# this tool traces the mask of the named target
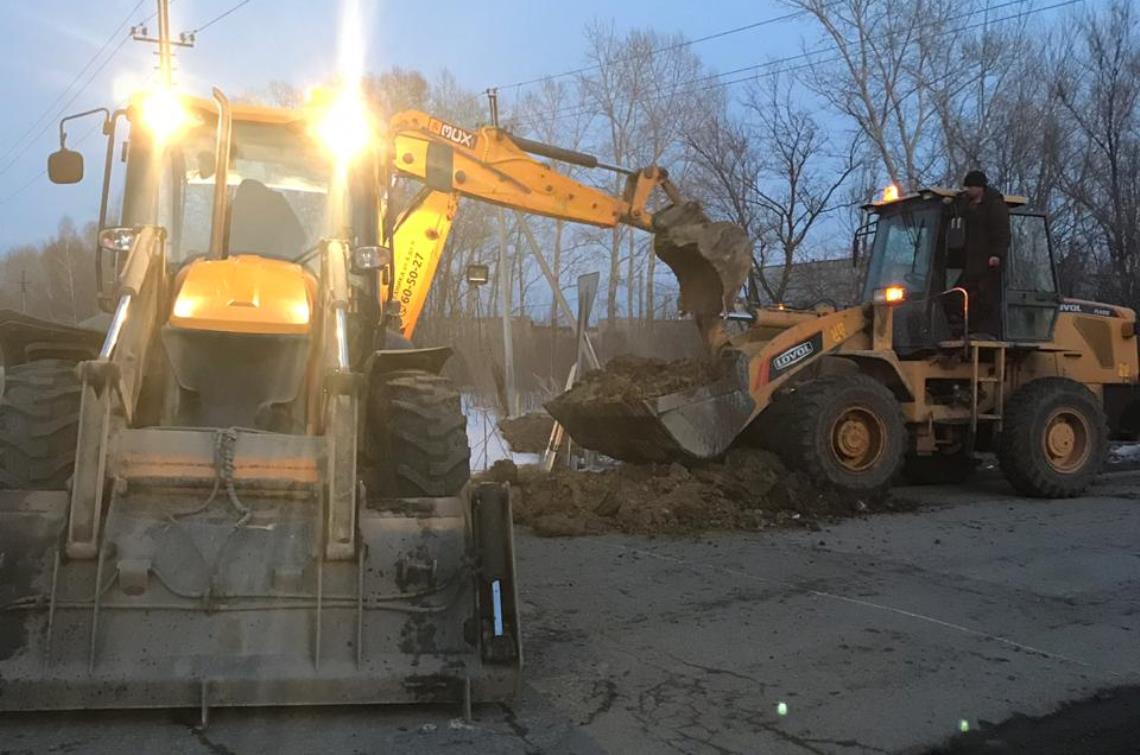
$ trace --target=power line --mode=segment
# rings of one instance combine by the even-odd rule
[[[89,75],[80,88],[61,106],[55,109],[52,116],[53,109],[68,93],[74,85],[107,48],[146,0],[139,0],[132,8],[96,53],[56,99],[13,146],[5,156],[11,154],[38,125],[42,124],[42,128],[0,169],[0,176],[10,170],[35,142],[53,125],[53,121],[66,111],[93,82],[132,37],[128,36],[124,37]],[[244,0],[235,7],[208,22],[200,28],[211,25],[251,0]],[[145,18],[139,25],[146,24],[160,14],[156,11]],[[169,0],[172,5],[174,0]]]
[[[210,27],[246,5],[253,0],[242,0],[240,2],[191,31],[190,34],[196,34]]]
[[[838,44],[822,46],[799,54],[787,56],[721,73],[706,75],[678,83],[662,94],[650,97],[645,101],[654,101],[668,97],[696,93],[726,87],[740,83],[799,70],[823,63],[839,60],[841,55],[810,61],[800,65],[776,70],[764,70],[757,74],[727,81],[719,81],[706,87],[686,88],[699,83],[758,69],[768,69],[786,63],[811,57],[823,52],[840,50]],[[948,30],[935,36],[945,36],[959,33],[987,25],[1026,17],[1047,11],[1082,3],[1086,0],[1066,0],[1060,2],[995,19],[991,18],[986,22],[968,25]],[[556,110],[545,122],[552,122],[571,117],[580,117],[594,112],[593,106],[572,106]],[[990,10],[1033,2],[1033,0],[1011,0],[999,5],[991,5]],[[539,115],[533,115],[526,118],[532,128],[539,122]],[[971,12],[955,18],[972,18],[977,12]]]
[[[57,111],[54,117],[46,122],[40,130],[0,171],[0,175],[8,171],[36,142],[42,136],[54,125],[54,119],[68,109],[83,93],[86,89],[110,62],[131,37],[125,37],[113,49],[111,53],[91,73],[84,85],[73,94]]]
[[[649,99],[651,101],[680,92],[682,88],[696,83],[718,79],[749,71],[774,67],[781,64],[810,57],[823,52],[838,50],[838,44],[826,44],[804,52],[718,73],[705,75],[674,85],[668,93]],[[550,120],[560,120],[566,117],[575,117],[590,113],[593,109],[589,106],[573,106],[556,110]],[[765,73],[752,77],[748,77],[725,83],[724,86],[794,70],[799,70],[806,66],[799,66],[794,68]],[[1033,2],[1033,0],[1010,0],[997,6],[990,6],[990,10]],[[971,18],[978,12],[971,11],[945,20],[951,21]],[[995,21],[1007,20],[1049,9],[1055,6],[1031,11],[1027,14],[1018,14]],[[951,30],[943,34],[958,33],[974,27],[965,27]],[[720,86],[715,85],[692,91],[703,91]],[[811,65],[832,60],[812,61]],[[931,22],[927,27],[940,22]],[[537,116],[532,116],[532,123]]]
[[[131,38],[127,35],[113,48],[111,52],[89,76],[81,88],[75,92],[69,100],[56,111],[56,117],[70,106],[94,80]],[[146,0],[139,0],[124,20],[116,29],[88,64],[78,75],[77,79],[104,50]],[[5,205],[30,188],[41,178],[48,174],[45,168],[0,201],[0,205]],[[232,7],[193,30],[190,34],[195,34],[215,24],[253,0],[243,0]],[[22,150],[0,171],[0,176],[11,167],[52,124],[53,116]],[[84,143],[101,124],[97,124],[77,139],[76,145]],[[48,109],[47,113],[63,98],[74,84],[73,81]],[[155,11],[141,23],[146,24],[158,15]],[[34,123],[29,132],[36,127]],[[36,122],[42,122],[43,116]]]
[[[649,57],[665,52],[686,47],[700,43],[765,26],[786,21],[805,14],[807,10],[800,10],[717,32],[701,37],[669,45],[649,51]],[[595,64],[521,81],[495,88],[510,89],[517,90],[522,87],[546,81],[553,80],[583,73],[600,68],[601,64]],[[614,62],[622,62],[626,60],[637,59],[641,56],[632,55],[625,58],[620,58]]]
[[[88,60],[68,84],[54,100],[0,158],[0,162],[5,160],[16,151],[28,136],[47,119],[49,123],[53,120],[52,112],[88,70],[105,51],[146,0],[139,0],[98,49]],[[0,175],[7,171],[11,166],[11,161],[0,171]],[[33,140],[39,137],[39,133]]]

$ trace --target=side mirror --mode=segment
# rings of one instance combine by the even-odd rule
[[[485,284],[489,281],[489,266],[484,264],[470,264],[466,270],[466,280],[469,285],[478,286]]]
[[[964,249],[966,244],[965,229],[965,220],[961,217],[952,217],[946,233],[946,245],[948,250],[957,251]]]
[[[351,265],[353,273],[363,273],[384,268],[391,264],[393,256],[390,248],[382,246],[362,246],[354,249],[352,253]]]
[[[84,175],[84,161],[81,153],[61,147],[61,149],[51,154],[48,160],[48,172],[51,182],[58,184],[74,184],[80,182]]]

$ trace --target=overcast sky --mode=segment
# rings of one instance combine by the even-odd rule
[[[0,249],[49,235],[64,212],[81,222],[95,217],[98,207],[101,137],[92,131],[95,119],[71,126],[69,145],[86,153],[88,179],[75,186],[52,186],[43,174],[47,154],[58,145],[57,118],[46,119],[27,133],[50,106],[57,111],[79,91],[65,113],[114,104],[134,82],[151,75],[155,63],[152,46],[128,40],[92,79],[103,60],[127,35],[127,27],[111,37],[122,20],[141,21],[154,13],[154,0],[125,0],[36,0],[32,2],[0,0],[0,29],[5,30],[5,53],[0,64],[0,86],[5,106],[0,113]],[[555,2],[520,0],[401,2],[363,0],[367,69],[377,71],[396,65],[433,75],[448,68],[466,88],[481,90],[572,69],[583,64],[585,26],[593,19],[612,20],[619,31],[651,26],[664,33],[680,31],[692,39],[786,13],[788,9],[771,0],[622,0],[562,0]],[[339,2],[335,0],[252,0],[198,35],[196,48],[178,51],[179,83],[193,93],[208,96],[212,84],[234,95],[257,90],[273,79],[304,85],[321,81],[336,69]],[[716,70],[725,71],[798,51],[805,26],[790,21],[711,40],[693,47]],[[174,32],[196,28],[236,5],[240,0],[175,0],[170,8]],[[110,37],[111,47],[78,80],[87,87],[68,86]]]

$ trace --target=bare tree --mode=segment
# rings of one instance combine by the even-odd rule
[[[708,206],[743,226],[754,240],[759,285],[772,302],[784,301],[794,263],[803,260],[807,239],[829,213],[838,208],[837,193],[857,166],[858,139],[852,139],[838,155],[833,152],[833,143],[806,107],[798,103],[789,86],[774,78],[765,86],[754,86],[744,97],[739,118],[722,114],[688,137],[692,148],[701,157],[700,184]]]
[[[701,61],[678,35],[664,36],[651,31],[633,31],[620,38],[611,26],[597,23],[587,28],[589,70],[579,77],[578,83],[590,107],[600,118],[598,129],[602,150],[613,164],[641,166],[658,162],[683,143],[683,135],[697,120],[705,94],[690,85],[703,70]],[[606,310],[609,322],[615,321],[618,313],[618,293],[622,278],[622,241],[629,230],[618,227],[610,233]],[[627,314],[633,314],[633,285],[636,245],[626,255]],[[608,189],[621,194],[625,176],[615,175]]]
[[[1102,248],[1108,270],[1104,285],[1115,299],[1134,306],[1140,303],[1140,45],[1135,8],[1129,3],[1117,1],[1102,15],[1088,15],[1080,24],[1082,55],[1074,55],[1056,83],[1056,94],[1067,116],[1075,126],[1075,135],[1065,159],[1064,191],[1089,220],[1089,227]]]
[[[23,245],[6,251],[0,258],[0,308],[16,309],[30,315],[63,322],[76,323],[96,313],[94,265],[95,224],[90,222],[79,232],[70,218],[66,216],[59,221],[57,233],[40,244]]]
[[[535,90],[530,91],[523,97],[513,120],[539,140],[574,150],[580,150],[591,116],[585,107],[581,89],[562,79],[547,79]],[[567,232],[565,221],[555,220],[544,223],[536,222],[532,225],[549,230],[550,265],[553,276],[552,287],[560,288],[564,265],[563,256]],[[574,165],[553,160],[552,168],[574,178],[577,171]],[[552,292],[550,304],[550,323],[553,330],[558,322],[558,299]]]
[[[793,263],[801,258],[805,241],[821,219],[837,208],[833,198],[857,166],[858,139],[851,139],[845,151],[838,155],[832,153],[832,142],[808,111],[793,100],[791,91],[774,78],[767,89],[752,88],[745,103],[749,116],[754,119],[765,158],[761,174],[762,180],[755,193],[767,242],[764,247],[773,249],[781,271],[776,281],[769,281],[762,264],[758,272],[761,284],[773,301],[780,302],[784,300]]]
[[[808,53],[827,53],[813,58],[803,79],[817,95],[855,123],[891,182],[912,189],[937,176],[939,164],[944,162],[938,135],[938,105],[935,87],[949,81],[945,68],[947,58],[941,51],[955,49],[953,22],[969,15],[970,0],[900,0],[888,4],[877,0],[793,0],[793,5],[806,11],[819,25],[827,44]]]

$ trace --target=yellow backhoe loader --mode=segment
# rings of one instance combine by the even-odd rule
[[[600,227],[624,223],[655,232],[713,340],[724,336],[717,316],[747,272],[747,237],[727,224],[710,224],[696,206],[682,202],[660,168],[631,171],[621,198],[568,179],[533,155],[598,167],[596,158],[511,136],[495,126],[468,130],[415,111],[373,124],[366,109],[331,97],[295,111],[231,104],[220,91],[201,100],[160,90],[139,95],[123,110],[77,114],[100,117],[107,138],[96,263],[100,301],[111,321],[104,329],[70,328],[7,313],[0,316],[5,381],[0,421],[0,710],[202,706],[305,704],[496,700],[512,695],[522,661],[509,500],[502,488],[469,484],[469,451],[459,394],[440,373],[449,349],[412,349],[409,343],[461,196]],[[67,184],[82,180],[83,157],[65,147],[68,117],[60,124],[61,149],[48,160],[51,180]],[[121,217],[109,220],[108,203],[116,158],[124,162]],[[646,205],[659,187],[674,205],[655,215]],[[395,189],[403,181],[422,184],[417,193]]]
[[[861,304],[845,309],[824,305],[807,312],[763,307],[746,316],[751,323],[721,348],[722,377],[714,383],[647,400],[577,401],[572,390],[547,405],[577,443],[621,459],[636,461],[716,457],[735,442],[755,441],[774,450],[817,480],[858,493],[882,490],[901,472],[912,482],[961,481],[974,469],[975,451],[996,451],[1002,471],[1018,491],[1035,497],[1069,497],[1083,492],[1106,460],[1109,438],[1140,432],[1140,391],[1135,311],[1124,307],[1063,297],[1058,291],[1046,215],[1028,209],[1023,198],[1010,196],[1012,242],[1002,288],[1003,332],[980,339],[971,333],[969,293],[956,284],[963,265],[965,221],[956,192],[934,188],[866,205],[870,220],[855,234],[855,261],[866,268]]]

